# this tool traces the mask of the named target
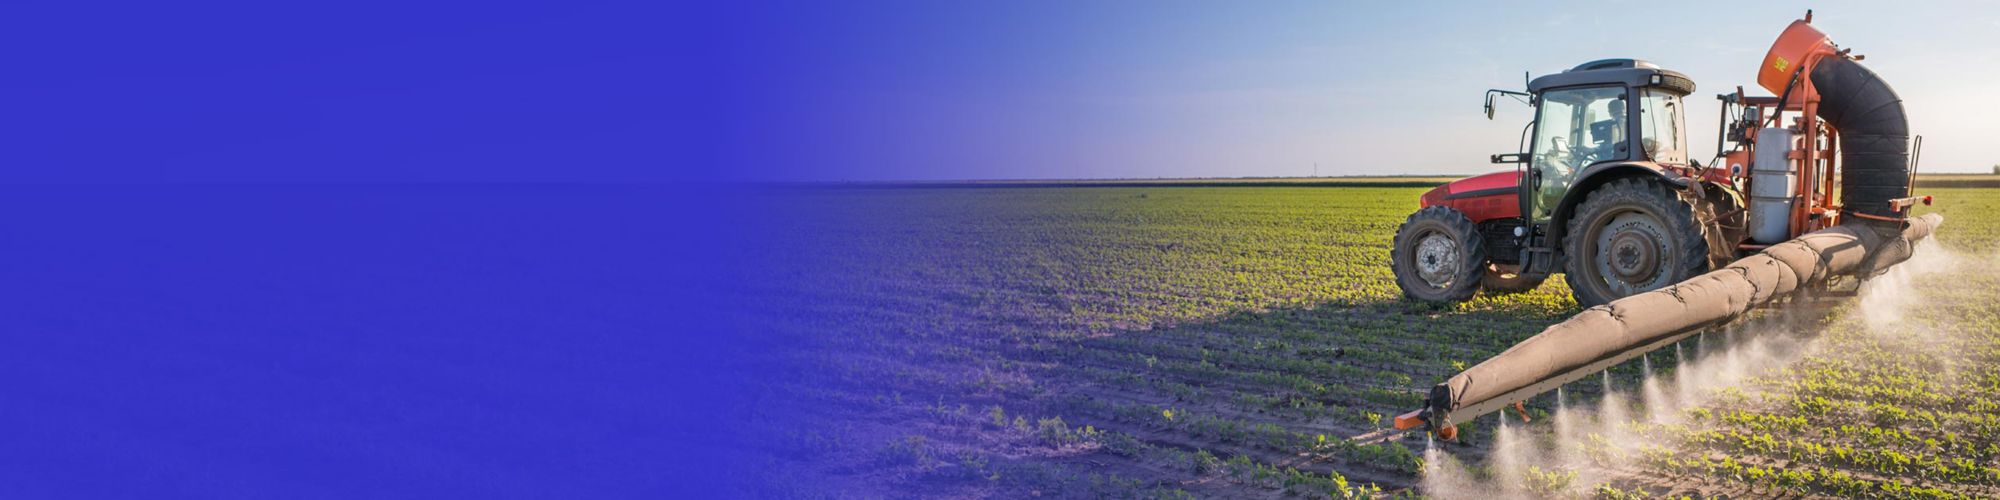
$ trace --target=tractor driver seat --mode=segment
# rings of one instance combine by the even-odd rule
[[[1616,149],[1620,142],[1614,138],[1618,131],[1618,120],[1612,118],[1595,122],[1590,125],[1590,132],[1594,143],[1581,167],[1599,161],[1615,157],[1617,153]]]

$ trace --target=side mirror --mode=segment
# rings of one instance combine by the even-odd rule
[[[1510,153],[1508,154],[1497,154],[1489,156],[1491,163],[1498,164],[1517,164],[1528,163],[1528,155],[1525,153]]]
[[[1496,94],[1514,96],[1518,98],[1525,98],[1524,102],[1533,107],[1535,104],[1533,95],[1529,93],[1496,89],[1489,89],[1485,95],[1483,109],[1485,114],[1489,120],[1494,119],[1494,101]]]

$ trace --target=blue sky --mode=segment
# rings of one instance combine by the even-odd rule
[[[1547,74],[1589,59],[1639,56],[1692,75],[1700,85],[1690,117],[1697,157],[1713,153],[1713,94],[1750,82],[1765,46],[1807,6],[1798,2],[1473,4],[1448,7],[1293,2],[1230,6],[1209,2],[909,2],[727,5],[580,1],[546,4],[176,4],[171,7],[30,2],[8,7],[0,39],[14,49],[5,124],[5,182],[826,180],[1266,176],[1329,174],[1472,173],[1489,170],[1484,155],[1513,150],[1526,107],[1505,105],[1494,122],[1478,112],[1483,89],[1520,87],[1523,73]],[[2000,78],[2000,7],[1989,3],[1845,3],[1818,4],[1816,23],[1898,87],[1927,143],[1926,168],[1982,172],[1999,161],[1997,103],[1985,89]]]
[[[1686,73],[1700,82],[1689,119],[1696,154],[1704,161],[1714,152],[1715,95],[1743,84],[1754,90],[1754,71],[1770,41],[1807,7],[1797,2],[1660,3],[1492,3],[1439,8],[1420,5],[1315,3],[1258,4],[1258,9],[1226,8],[1214,3],[1004,3],[982,7],[909,5],[867,13],[831,9],[775,22],[768,33],[805,33],[795,46],[772,45],[749,56],[813,75],[769,92],[788,95],[751,134],[772,140],[739,152],[744,176],[756,178],[902,179],[1274,176],[1324,175],[1482,172],[1486,154],[1513,151],[1528,108],[1503,105],[1496,120],[1486,121],[1478,107],[1485,88],[1521,88],[1524,72],[1544,74],[1603,57],[1640,57]],[[1983,171],[2000,159],[1987,138],[2000,135],[1987,89],[2000,71],[2000,9],[1991,4],[1909,4],[1818,4],[1815,22],[1838,42],[1855,49],[1908,100],[1917,132],[1926,135],[1926,168]]]

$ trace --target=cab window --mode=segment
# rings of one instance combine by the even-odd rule
[[[1625,138],[1626,131],[1627,93],[1623,87],[1595,87],[1547,91],[1541,96],[1531,165],[1536,171],[1538,182],[1534,185],[1530,211],[1536,221],[1546,221],[1565,194],[1577,174],[1589,165],[1605,161],[1626,159],[1628,155]]]
[[[1662,163],[1686,164],[1687,160],[1685,131],[1680,127],[1684,123],[1681,113],[1680,96],[1659,90],[1648,89],[1642,93],[1640,104],[1641,147],[1648,159]]]

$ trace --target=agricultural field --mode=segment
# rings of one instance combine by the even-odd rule
[[[1871,284],[1863,297],[1828,308],[1767,314],[1528,402],[1529,424],[1510,412],[1462,425],[1469,444],[1434,445],[1418,434],[1372,440],[1395,414],[1416,408],[1429,386],[1577,312],[1559,278],[1535,291],[1437,307],[1403,301],[1387,268],[1390,238],[1425,188],[1400,185],[1255,186],[982,187],[910,186],[777,187],[756,191],[751,201],[784,217],[758,227],[771,242],[742,257],[755,263],[727,293],[750,308],[735,312],[759,343],[755,405],[726,415],[748,427],[766,475],[744,482],[745,493],[766,496],[1336,497],[1603,497],[1823,495],[1939,498],[2000,496],[2000,300],[2000,190],[1930,188],[1947,223],[1910,266]]]

